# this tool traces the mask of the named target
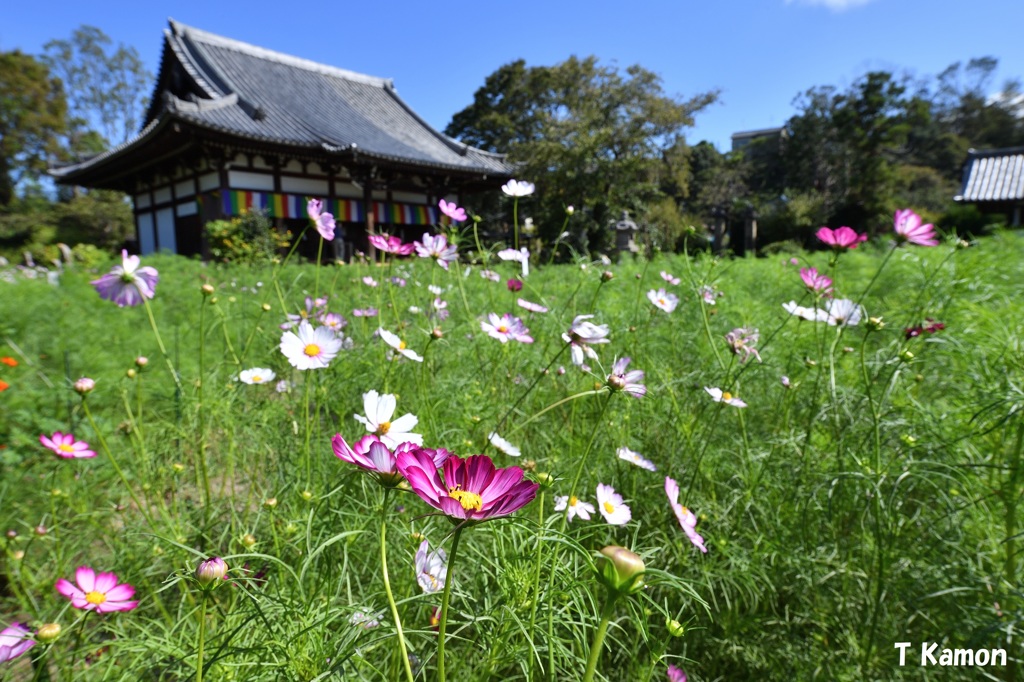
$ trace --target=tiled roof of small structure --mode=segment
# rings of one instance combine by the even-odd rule
[[[957,201],[976,202],[1018,201],[1024,200],[1024,147],[984,150],[970,150],[965,165],[962,188],[960,194],[953,198]]]
[[[160,74],[142,133],[127,144],[76,165],[54,170],[57,177],[88,166],[142,140],[156,122],[169,117],[202,128],[250,140],[406,164],[497,176],[510,175],[513,169],[503,155],[490,153],[458,142],[433,129],[399,97],[391,80],[368,76],[276,52],[203,31],[171,20],[165,38]],[[177,97],[165,87],[164,71],[179,62],[190,80],[191,97]]]

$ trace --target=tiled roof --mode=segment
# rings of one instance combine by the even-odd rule
[[[136,147],[157,122],[169,118],[201,128],[254,141],[411,165],[497,176],[511,175],[513,169],[504,156],[469,147],[442,134],[421,119],[398,95],[391,80],[364,75],[279,53],[196,29],[172,20],[166,32],[161,71],[143,132],[126,146]],[[173,94],[164,76],[179,63],[190,84],[175,84]],[[55,171],[57,175],[74,173],[118,152],[113,150],[82,163]]]
[[[1014,201],[1024,200],[1024,147],[987,150],[970,150],[964,169],[963,184],[960,194],[953,198],[957,201],[976,202]]]

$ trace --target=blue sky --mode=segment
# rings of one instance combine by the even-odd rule
[[[522,57],[531,65],[552,65],[572,55],[595,55],[604,63],[623,67],[637,63],[661,75],[666,92],[686,97],[711,89],[721,90],[721,101],[701,114],[687,137],[692,143],[706,138],[725,151],[733,132],[781,125],[793,114],[792,99],[812,86],[833,84],[844,88],[870,69],[891,70],[921,78],[934,75],[953,62],[989,55],[1000,60],[994,86],[1010,78],[1024,77],[1024,43],[1019,36],[1024,13],[1021,0],[773,0],[670,0],[627,3],[592,0],[588,2],[463,0],[445,3],[403,2],[215,2],[210,0],[73,2],[9,0],[0,23],[0,49],[38,53],[49,39],[68,37],[79,24],[96,25],[115,40],[136,47],[150,71],[156,72],[167,18],[256,45],[367,74],[393,78],[400,95],[431,124],[442,130],[456,112],[467,106],[487,75],[503,64]]]

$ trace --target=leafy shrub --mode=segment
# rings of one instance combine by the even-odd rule
[[[251,264],[261,264],[273,260],[279,249],[287,248],[291,236],[290,232],[280,233],[273,228],[269,219],[262,212],[250,211],[241,216],[227,220],[218,220],[207,223],[205,228],[213,259],[224,262]]]

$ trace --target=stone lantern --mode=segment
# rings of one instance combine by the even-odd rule
[[[640,250],[635,241],[635,235],[639,229],[635,222],[629,219],[629,215],[627,210],[623,210],[621,219],[614,224],[615,235],[616,239],[616,249],[620,254],[624,252],[636,253]]]

